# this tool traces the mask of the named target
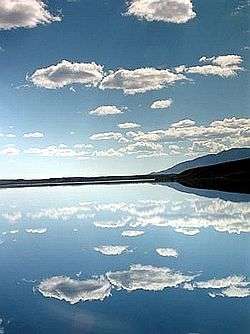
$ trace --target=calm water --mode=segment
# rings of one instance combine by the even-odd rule
[[[1,265],[0,288],[0,333],[31,333],[44,334],[50,333],[103,334],[108,333],[191,334],[247,334],[250,330],[250,235],[250,207],[248,202],[234,202],[182,193],[164,186],[148,185],[128,185],[124,186],[92,186],[43,189],[4,190],[0,191],[0,261]]]

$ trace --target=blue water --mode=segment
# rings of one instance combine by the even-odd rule
[[[0,191],[0,262],[1,266],[0,287],[0,333],[79,334],[129,333],[170,334],[248,334],[250,330],[250,206],[248,202],[234,202],[188,194],[161,185],[127,185],[123,186],[89,186],[77,187],[6,190]],[[140,232],[139,236],[123,236],[124,231]]]

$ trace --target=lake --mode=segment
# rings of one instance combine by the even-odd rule
[[[250,208],[248,200],[233,202],[217,198],[203,197],[178,191],[162,185],[123,185],[117,186],[91,186],[0,190],[0,261],[1,265],[0,290],[0,333],[79,334],[131,333],[168,334],[248,334],[250,327],[250,234]]]

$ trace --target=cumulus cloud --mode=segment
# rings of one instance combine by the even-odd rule
[[[127,230],[122,232],[122,236],[127,237],[135,237],[140,236],[144,234],[144,231],[134,230]]]
[[[55,16],[48,11],[47,6],[44,1],[38,0],[4,0],[0,2],[0,29],[7,30],[23,27],[24,28],[33,28],[40,24],[46,24],[62,20],[59,16]]]
[[[206,57],[204,56],[200,58],[200,63],[206,63],[205,65],[199,66],[199,65],[188,67],[184,65],[177,67],[176,70],[177,73],[194,74],[198,74],[207,76],[209,75],[218,76],[226,78],[236,76],[240,70],[244,70],[241,66],[243,60],[241,56],[237,55],[225,55],[221,56]]]
[[[113,115],[120,114],[124,113],[125,108],[122,109],[115,106],[107,105],[105,106],[100,106],[95,109],[90,111],[89,114],[91,115],[102,116]]]
[[[173,101],[171,100],[173,99],[167,99],[165,100],[159,100],[155,101],[151,104],[151,108],[154,109],[165,109],[170,107]]]
[[[107,277],[111,284],[117,289],[123,289],[129,291],[142,290],[157,291],[161,291],[167,288],[176,288],[181,285],[185,283],[190,282],[197,276],[193,275],[185,275],[180,272],[175,271],[166,267],[162,267],[144,266],[140,264],[131,265],[129,270],[124,271],[108,272]]]
[[[178,24],[185,23],[194,18],[196,14],[193,9],[192,0],[130,0],[128,8],[126,14],[129,15],[135,16],[140,19],[144,19],[148,21],[160,21],[168,23],[176,23]]]
[[[25,138],[43,138],[44,136],[44,134],[40,132],[32,132],[28,133],[24,133],[23,136]]]
[[[125,123],[122,123],[118,124],[118,127],[122,129],[126,129],[137,128],[141,127],[141,125],[137,123],[129,122]]]
[[[54,208],[45,208],[32,213],[18,214],[16,210],[13,210],[13,217],[18,219],[23,218],[33,219],[68,220],[73,218],[78,219],[92,219],[92,221],[97,227],[110,228],[123,228],[123,236],[134,236],[143,234],[143,229],[148,226],[171,228],[177,232],[187,235],[194,235],[198,233],[203,229],[212,229],[218,232],[233,234],[250,233],[250,209],[248,203],[236,203],[215,199],[208,199],[198,198],[192,201],[187,200],[177,201],[137,201],[133,203],[129,202],[93,203],[81,203],[75,206]],[[113,220],[103,220],[104,215],[108,217],[112,214]],[[9,215],[5,218],[12,217],[11,212],[5,212]]]
[[[239,276],[233,275],[235,276],[229,276],[225,278],[220,279],[216,279],[216,278],[206,281],[193,283],[193,286],[197,288],[204,289],[211,289],[220,290],[220,292],[209,292],[209,296],[213,298],[217,297],[218,296],[223,297],[240,298],[249,297],[250,295],[250,287],[249,289],[250,282],[248,282],[244,276]]]
[[[43,157],[50,157],[69,158],[76,158],[78,159],[84,157],[90,157],[91,153],[92,145],[76,144],[72,147],[68,147],[68,146],[64,144],[61,144],[57,145],[53,145],[41,148],[36,147],[32,147],[28,149],[24,150],[24,153],[30,155],[35,155]]]
[[[124,220],[119,220],[115,221],[95,221],[94,224],[96,227],[107,228],[113,228],[124,227],[126,225],[126,221]]]
[[[93,62],[91,63],[72,63],[66,60],[62,60],[61,62],[55,65],[50,66],[46,68],[37,69],[31,76],[26,79],[30,80],[35,86],[42,87],[49,89],[54,89],[61,88],[68,85],[77,84],[81,84],[88,87],[93,86],[95,87],[102,80],[103,74],[103,67]]]
[[[100,278],[94,278],[86,280],[76,280],[69,277],[63,276],[56,276],[47,279],[43,281],[38,285],[37,290],[45,297],[54,298],[68,302],[71,304],[75,304],[81,301],[87,301],[98,300],[102,301],[111,294],[111,286],[108,280],[103,276],[98,277]]]
[[[126,151],[126,147],[131,147],[131,142],[150,143],[160,144],[162,145],[161,149],[155,147],[154,153],[160,155],[164,154],[173,155],[177,153],[179,154],[191,156],[203,153],[215,153],[235,147],[250,147],[250,134],[249,130],[250,124],[250,120],[246,118],[238,119],[233,117],[231,118],[222,120],[214,121],[207,125],[198,125],[192,120],[186,119],[175,123],[164,129],[160,129],[147,132],[133,130],[126,133],[126,137],[130,141],[119,152]],[[178,151],[174,150],[169,146],[163,145],[168,143],[172,145],[178,142]],[[146,152],[147,155],[151,156],[152,152]]]
[[[43,234],[47,232],[47,228],[29,228],[25,230],[27,233],[36,234]]]
[[[167,257],[178,257],[178,253],[175,249],[171,248],[157,248],[156,251],[160,256]]]
[[[250,288],[246,287],[243,287],[231,286],[227,288],[222,290],[221,293],[216,293],[211,297],[222,296],[220,297],[238,298],[242,298],[249,297],[250,295]]]
[[[124,69],[120,69],[114,72],[112,72],[103,79],[100,85],[100,89],[116,89],[123,90],[124,93],[132,95],[138,93],[144,93],[148,91],[154,90],[158,90],[167,86],[172,85],[179,81],[186,79],[184,75],[175,73],[167,69],[162,70],[153,68],[140,68],[138,69],[130,70]]]
[[[22,212],[18,211],[13,211],[15,212],[10,212],[4,213],[3,212],[2,217],[7,220],[11,223],[17,223],[22,217]]]
[[[15,156],[20,154],[21,152],[21,150],[13,146],[9,146],[1,150],[0,151],[0,155],[11,156]]]
[[[104,246],[99,246],[94,248],[95,251],[99,252],[104,255],[112,256],[116,255],[120,255],[128,250],[128,246],[122,246],[106,245],[102,245]]]
[[[122,134],[121,133],[113,132],[107,132],[103,133],[99,133],[95,134],[90,137],[91,140],[119,140],[122,136]]]

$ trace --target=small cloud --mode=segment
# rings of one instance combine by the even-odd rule
[[[116,255],[120,255],[128,250],[128,246],[117,246],[110,245],[106,246],[99,246],[94,248],[95,251],[99,252],[104,255],[112,256]]]
[[[0,151],[0,155],[12,156],[16,156],[20,154],[21,151],[17,148],[13,146],[9,146],[1,150]]]
[[[164,100],[159,100],[155,101],[151,104],[151,108],[154,109],[165,109],[170,107],[173,101],[171,100],[173,99],[166,99]]]
[[[90,115],[103,116],[113,115],[120,114],[125,113],[123,112],[127,109],[125,108],[118,108],[117,106],[107,105],[105,106],[100,106],[95,109],[90,111],[89,113]]]
[[[122,129],[126,129],[137,128],[141,127],[141,125],[136,123],[128,122],[126,123],[122,123],[118,124],[118,127]]]
[[[91,140],[120,140],[118,139],[122,138],[122,134],[121,133],[113,132],[107,132],[105,133],[99,133],[95,134],[90,137]]]
[[[24,133],[23,136],[25,138],[44,138],[44,134],[40,132],[32,132],[30,133]]]
[[[126,230],[128,231],[123,231],[122,234],[122,236],[127,237],[135,237],[140,236],[144,234],[144,231],[134,230]]]
[[[120,220],[116,221],[95,221],[94,224],[96,227],[107,228],[113,228],[124,227],[126,225],[126,221]]]
[[[40,228],[32,229],[34,228],[29,228],[24,230],[28,233],[35,234],[43,234],[47,232],[47,228]]]
[[[196,17],[196,13],[194,12],[193,7],[192,0],[133,0],[129,0],[126,15],[134,16],[141,20],[152,21],[159,21],[169,23],[183,24]]]
[[[178,257],[178,253],[175,249],[171,248],[157,248],[156,251],[160,256],[167,257],[176,257],[176,258]]]

